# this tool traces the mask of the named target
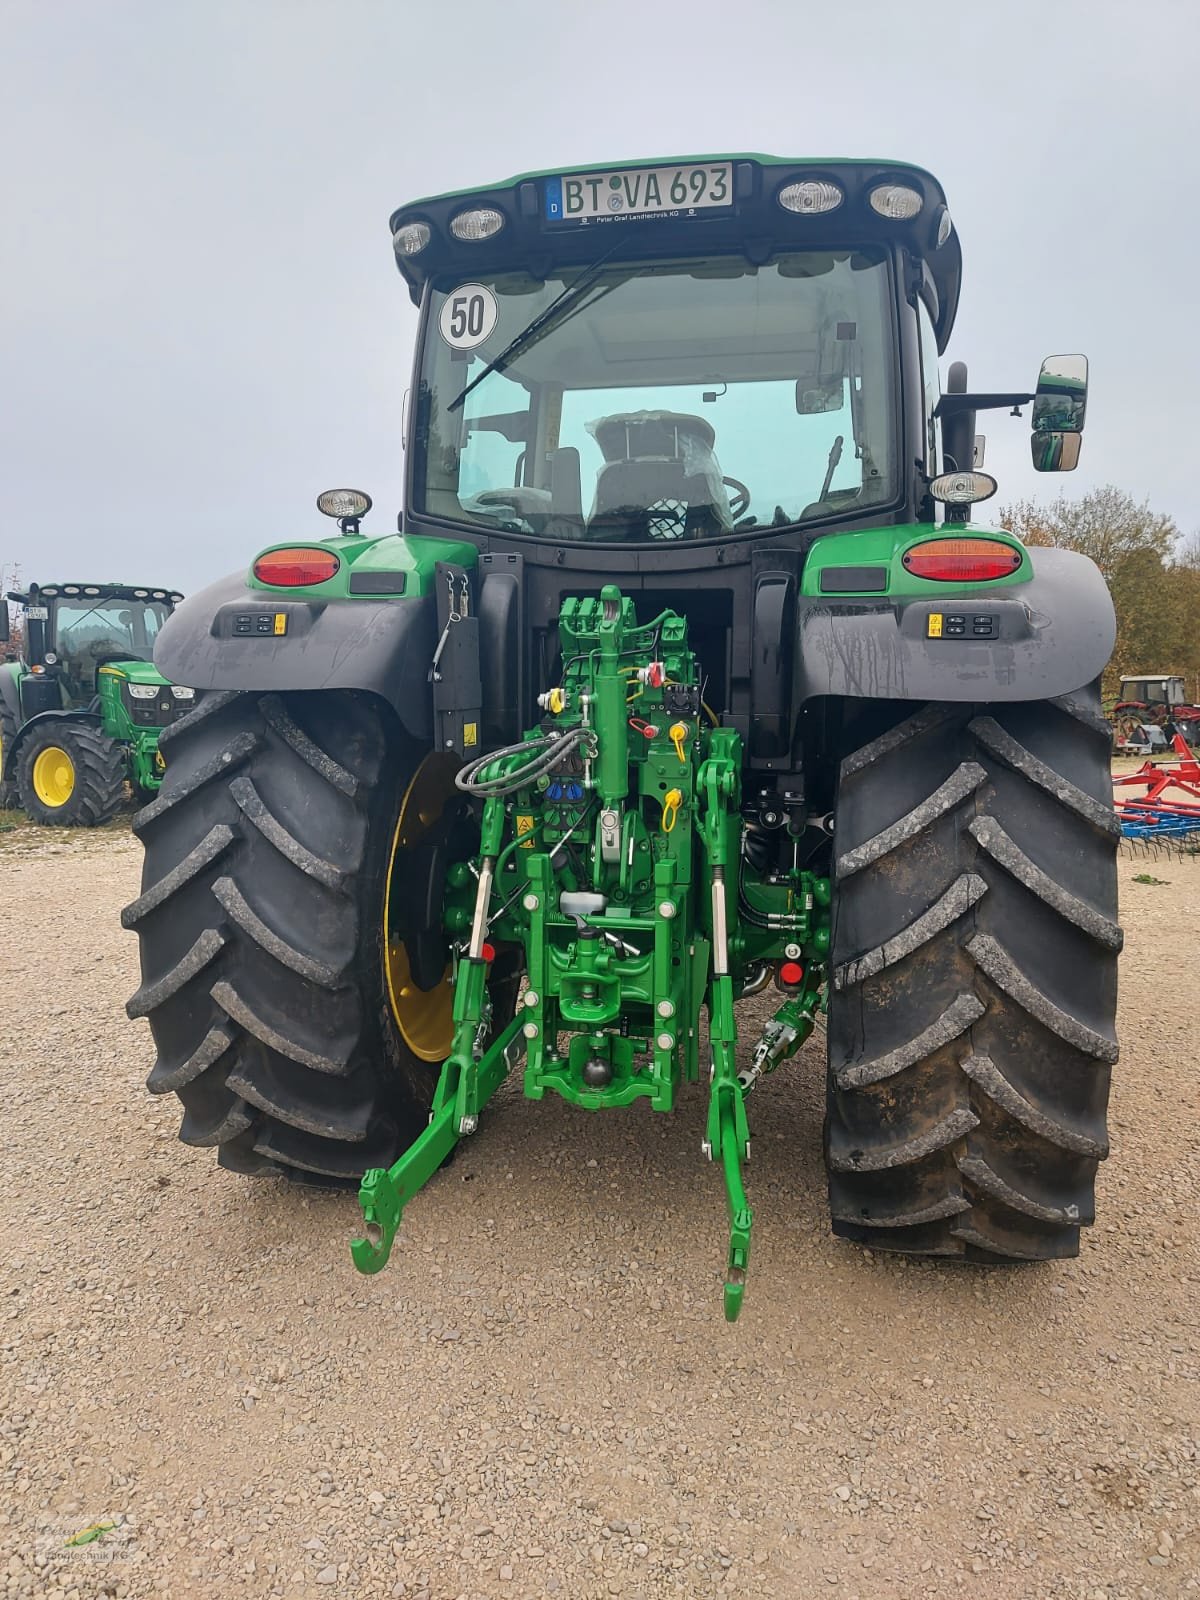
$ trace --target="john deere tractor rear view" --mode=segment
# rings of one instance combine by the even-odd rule
[[[184,604],[162,632],[157,665],[207,698],[162,737],[170,758],[162,791],[135,823],[146,849],[143,893],[124,914],[141,939],[143,981],[129,1012],[149,1018],[158,1052],[148,1085],[183,1102],[182,1136],[236,1172],[361,1185],[360,1270],[384,1266],[404,1207],[464,1137],[486,1138],[488,1099],[511,1073],[533,1101],[554,1093],[584,1111],[670,1112],[690,1081],[708,1098],[702,1154],[720,1169],[730,1210],[724,1312],[739,1313],[752,1241],[744,1174],[753,1106],[828,1011],[826,1158],[833,1231],[873,1247],[987,1262],[1072,1256],[1091,1218],[1115,1039],[1117,836],[1097,684],[1115,639],[1110,597],[1090,562],[967,520],[997,485],[974,467],[976,412],[1032,404],[1034,464],[1073,466],[1084,419],[1086,364],[1080,356],[1047,361],[1038,393],[971,392],[960,364],[938,379],[960,292],[960,247],[938,182],[909,165],[731,156],[531,176],[405,206],[390,219],[395,259],[420,315],[400,534],[364,534],[367,495],[343,489],[319,497],[335,535],[297,534]]]
[[[129,785],[144,799],[158,791],[163,769],[158,747],[159,732],[192,707],[196,691],[168,683],[151,663],[156,634],[182,596],[178,592],[120,584],[39,584],[6,595],[23,616],[23,656],[0,664],[0,805],[19,804],[33,821],[48,825],[91,826],[108,821],[122,805]],[[9,606],[0,598],[0,641],[9,640]]]

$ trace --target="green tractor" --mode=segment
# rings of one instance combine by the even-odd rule
[[[135,795],[148,800],[160,788],[163,764],[158,747],[160,732],[193,706],[195,690],[168,683],[151,663],[157,635],[182,595],[174,591],[116,584],[30,584],[27,591],[10,591],[6,600],[23,610],[24,658],[0,663],[0,805],[19,805],[33,821],[47,825],[92,826],[108,821],[122,805],[131,784]],[[0,601],[0,642],[9,641],[9,606]]]
[[[181,1137],[237,1173],[358,1186],[364,1221],[352,1258],[367,1273],[386,1263],[404,1207],[465,1137],[485,1137],[487,1100],[511,1073],[532,1101],[554,1094],[583,1111],[670,1110],[692,1082],[708,1097],[702,1154],[720,1168],[730,1211],[723,1305],[731,1320],[743,1303],[752,1232],[744,1176],[752,1104],[827,1013],[825,1161],[833,1232],[876,1248],[989,1263],[1073,1256],[1092,1209],[1115,1045],[1117,835],[1098,682],[1115,641],[1114,609],[1089,561],[968,520],[996,483],[972,468],[976,412],[1034,402],[1034,393],[972,393],[960,363],[938,380],[960,293],[961,251],[938,181],[908,164],[737,156],[546,174],[414,202],[390,218],[395,261],[420,315],[399,534],[363,532],[370,497],[345,489],[318,497],[338,531],[276,544],[178,609],[155,649],[160,669],[206,691],[204,703],[163,735],[171,756],[161,792],[134,823],[146,849],[142,894],[123,914],[140,938],[143,981],[128,1011],[149,1020],[158,1052],[148,1086],[183,1103]]]

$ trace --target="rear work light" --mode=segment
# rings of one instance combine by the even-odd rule
[[[803,215],[825,214],[836,209],[843,203],[844,194],[839,185],[827,180],[801,180],[783,186],[777,193],[777,202],[784,210]]]
[[[902,559],[905,570],[916,577],[933,581],[972,582],[989,581],[1014,575],[1023,562],[1023,551],[999,540],[976,538],[944,538],[929,540],[906,551]]]
[[[904,184],[886,183],[873,188],[868,198],[870,206],[878,214],[890,220],[903,221],[910,220],[919,214],[923,205],[922,195],[914,189]]]
[[[429,244],[431,237],[431,229],[429,224],[420,220],[414,220],[400,225],[393,235],[393,247],[397,257],[408,257],[418,254]]]
[[[294,547],[269,551],[258,558],[253,565],[254,576],[262,583],[287,587],[306,586],[321,583],[333,577],[340,568],[339,558],[331,551],[322,548]]]
[[[479,207],[460,212],[450,220],[449,230],[456,239],[465,242],[478,242],[486,240],[501,231],[505,224],[504,214],[495,208]]]

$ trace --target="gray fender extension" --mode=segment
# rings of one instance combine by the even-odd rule
[[[1046,700],[1073,693],[1099,677],[1112,653],[1117,632],[1112,602],[1101,573],[1088,558],[1060,549],[1036,548],[1029,551],[1035,574],[1029,583],[978,588],[949,594],[931,582],[928,595],[873,599],[802,598],[797,604],[799,700],[820,696],[950,702]],[[927,638],[930,612],[962,613],[968,618],[966,638]],[[973,638],[970,619],[981,611],[996,618],[997,638]]]
[[[154,653],[156,667],[171,680],[203,691],[230,690],[254,692],[322,690],[360,690],[378,695],[391,705],[407,732],[425,742],[432,736],[432,696],[426,682],[437,639],[433,597],[315,601],[247,587],[241,573],[217,581],[179,605],[160,633]],[[287,614],[287,633],[238,636],[233,632],[236,615],[269,615],[282,612]]]

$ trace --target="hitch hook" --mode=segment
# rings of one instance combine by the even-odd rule
[[[714,1153],[721,1160],[730,1217],[730,1226],[726,1276],[723,1294],[724,1314],[728,1323],[736,1321],[742,1308],[749,1263],[753,1214],[746,1198],[740,1163],[749,1155],[748,1127],[742,1092],[738,1082],[718,1079],[714,1084],[709,1116],[709,1128]]]
[[[355,1267],[364,1274],[375,1274],[387,1264],[401,1217],[403,1202],[389,1170],[376,1168],[367,1170],[360,1185],[359,1202],[363,1214],[364,1234],[351,1240],[351,1254]]]

